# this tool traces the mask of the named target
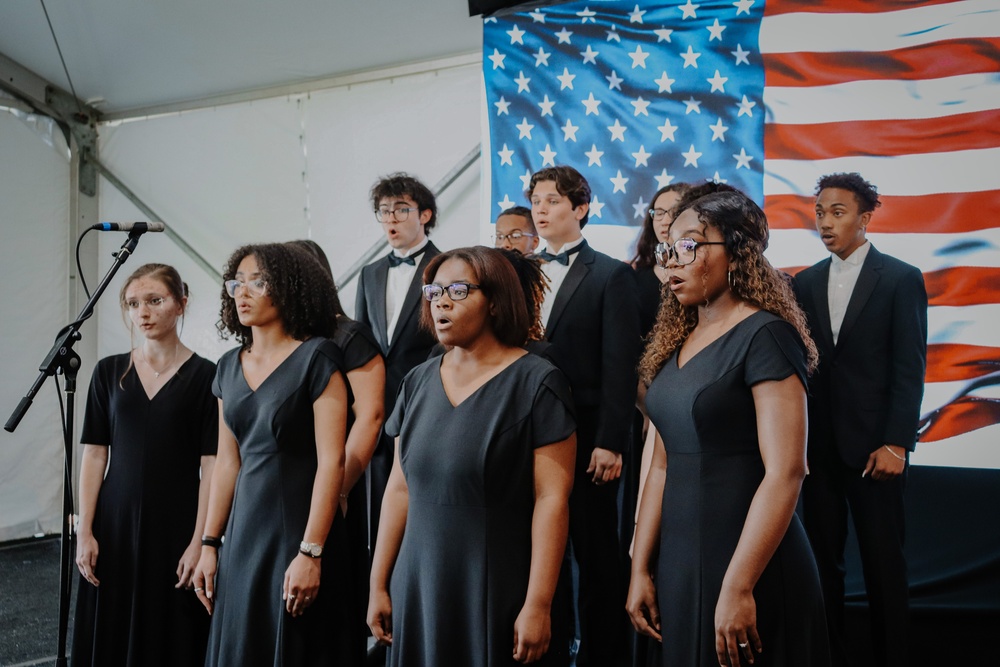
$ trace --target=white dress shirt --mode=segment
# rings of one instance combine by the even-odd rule
[[[871,243],[867,241],[853,252],[846,260],[842,260],[835,254],[831,256],[831,263],[828,284],[828,299],[831,329],[834,343],[836,344],[846,311],[864,262],[871,247]]]
[[[429,241],[427,237],[422,242],[404,252],[393,250],[394,254],[400,257],[407,257],[414,256],[416,265],[400,264],[395,267],[390,266],[386,284],[386,307],[387,339],[392,342],[394,333],[402,308],[408,290],[417,273],[417,266],[420,262],[415,256],[421,253]]]
[[[555,297],[566,277],[570,268],[578,257],[579,252],[569,255],[568,259],[569,263],[565,265],[554,261],[543,263],[541,268],[549,280],[549,288],[543,298],[541,315],[544,326],[547,327],[554,303]],[[584,242],[584,236],[562,246],[558,252],[564,252],[578,246]],[[553,250],[546,248],[551,252]]]

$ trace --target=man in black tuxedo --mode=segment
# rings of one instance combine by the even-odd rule
[[[577,460],[573,490],[570,499],[570,543],[579,568],[579,613],[581,642],[576,664],[580,667],[618,665],[625,655],[624,579],[618,541],[617,495],[623,452],[629,445],[637,385],[636,367],[641,345],[637,290],[630,266],[591,248],[580,233],[588,219],[591,191],[585,177],[569,166],[556,166],[533,174],[527,193],[536,230],[547,246],[539,255],[551,287],[544,301],[542,316],[553,359],[568,377],[576,405],[577,431]]]
[[[823,176],[817,185],[816,228],[832,256],[797,274],[794,284],[820,355],[818,368],[810,380],[808,461],[810,470],[803,487],[803,519],[815,554],[824,592],[834,665],[850,664],[844,633],[844,554],[849,510],[857,535],[870,610],[877,665],[901,665],[907,662],[908,586],[904,553],[904,518],[903,495],[908,453],[914,449],[924,382],[927,330],[927,296],[920,270],[876,250],[866,238],[866,229],[879,202],[877,189],[856,173]]]
[[[425,360],[437,341],[433,334],[420,327],[420,305],[423,270],[439,251],[427,237],[436,222],[437,208],[433,193],[417,179],[404,173],[395,173],[381,179],[372,186],[370,196],[376,219],[381,225],[392,250],[388,255],[364,267],[359,277],[356,296],[355,319],[369,326],[375,334],[385,358],[386,377],[385,390],[385,416],[391,415],[399,387],[405,375],[414,367]],[[369,467],[370,510],[369,549],[373,550],[377,533],[379,513],[394,454],[393,440],[382,435]]]

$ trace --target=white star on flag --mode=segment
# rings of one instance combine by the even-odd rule
[[[653,80],[659,87],[658,92],[672,92],[671,85],[677,81],[669,77],[665,71],[663,71],[660,78]]]
[[[741,44],[737,44],[737,50],[730,52],[735,58],[735,65],[745,64],[750,65],[749,61],[748,56],[751,52],[747,50],[743,50]]]
[[[627,126],[622,126],[617,118],[615,119],[615,123],[607,128],[611,134],[611,141],[619,141],[624,142],[624,134],[627,129]]]
[[[648,159],[653,155],[645,151],[644,146],[640,145],[639,151],[631,153],[632,156],[635,160],[635,167],[644,166],[648,167]]]
[[[618,170],[616,176],[609,179],[612,183],[614,187],[613,194],[619,192],[626,193],[626,185],[629,180],[629,178],[622,176],[621,170]]]
[[[645,62],[650,53],[642,51],[641,45],[637,45],[635,51],[628,54],[632,61],[632,69],[639,67],[645,69]]]
[[[546,52],[543,47],[539,47],[538,53],[533,54],[535,58],[535,64],[536,68],[542,65],[548,66],[548,59],[552,52]]]
[[[564,133],[564,141],[571,141],[576,142],[576,132],[580,129],[579,126],[574,126],[571,121],[572,120],[567,119],[566,124],[561,128]]]
[[[553,114],[552,109],[555,104],[555,101],[550,101],[547,95],[545,95],[542,102],[537,103],[541,110],[541,116],[543,117],[547,115],[552,116]]]
[[[713,133],[712,140],[713,142],[717,140],[725,141],[725,132],[729,129],[727,126],[723,125],[721,117],[719,117],[715,125],[709,126]]]
[[[510,102],[507,102],[504,97],[501,97],[499,101],[493,104],[497,107],[497,115],[509,115],[509,110]]]
[[[683,68],[686,68],[690,66],[697,68],[697,61],[701,54],[693,50],[693,46],[689,45],[687,51],[680,54],[684,60],[684,64]]]
[[[508,149],[507,144],[504,144],[502,149],[497,153],[501,160],[501,166],[505,164],[508,165],[512,165],[513,164],[511,159],[514,154],[513,150]]]
[[[506,56],[500,53],[498,49],[494,49],[494,53],[488,57],[493,64],[493,69],[504,69],[504,65],[503,63]]]
[[[668,42],[672,42],[671,37],[673,30],[669,29],[662,28],[654,30],[654,33],[658,36],[657,43],[664,41]]]
[[[519,139],[523,139],[527,138],[530,142],[531,138],[531,130],[535,127],[527,122],[527,118],[523,118],[521,123],[515,126],[519,131]]]
[[[519,71],[519,77],[514,80],[518,87],[517,93],[526,92],[530,93],[530,89],[529,84],[531,79],[524,76],[523,71]]]
[[[744,114],[752,117],[753,115],[752,108],[757,105],[755,102],[749,101],[746,95],[742,95],[742,100],[737,106],[739,107],[739,111],[737,117],[743,116]]]
[[[612,90],[616,89],[620,91],[621,89],[621,83],[625,80],[618,76],[613,69],[610,76],[605,77],[609,84],[609,89]]]
[[[643,23],[643,17],[647,11],[639,9],[639,5],[635,5],[634,11],[630,14],[630,23]]]
[[[644,198],[640,195],[638,202],[632,204],[634,211],[633,219],[639,219],[643,218],[646,214],[649,204],[642,199]]]
[[[737,165],[737,169],[744,167],[749,170],[750,168],[750,162],[754,157],[746,154],[745,148],[741,147],[740,154],[733,154],[732,157],[736,159]]]
[[[738,0],[731,4],[737,8],[736,16],[738,16],[742,13],[750,14],[750,9],[754,3],[754,0]]]
[[[555,158],[557,154],[555,151],[552,151],[549,144],[546,144],[544,151],[539,151],[539,155],[542,157],[543,161],[542,166],[555,166]]]
[[[588,158],[588,166],[593,166],[595,165],[599,167],[602,166],[601,158],[604,154],[604,152],[597,149],[596,145],[592,145],[591,150],[584,153]]]
[[[691,0],[687,0],[686,4],[678,8],[682,10],[682,20],[685,20],[689,18],[696,19],[697,17],[696,11],[701,5],[693,4]]]
[[[564,68],[563,73],[556,77],[560,82],[560,90],[569,89],[573,90],[573,81],[577,76],[570,73],[567,68]]]
[[[664,167],[660,174],[654,176],[657,182],[657,189],[663,188],[671,184],[674,179],[674,176],[670,175]]]
[[[661,143],[669,138],[671,141],[675,141],[675,133],[678,127],[671,124],[669,118],[667,118],[663,125],[656,127],[661,133]]]
[[[501,211],[503,211],[515,206],[515,202],[510,200],[509,196],[506,193],[503,200],[497,203]]]
[[[596,23],[596,12],[589,10],[589,7],[585,7],[585,9],[575,14],[581,18],[581,23],[584,24],[588,22],[588,19],[592,23]]]
[[[580,53],[583,59],[583,64],[596,64],[596,58],[599,54],[599,52],[592,49],[592,48],[588,43],[586,50]]]
[[[526,34],[525,31],[521,30],[515,23],[512,30],[506,31],[510,38],[510,44],[524,44],[523,39],[523,35]]]
[[[722,33],[725,29],[725,26],[720,25],[718,19],[715,19],[713,25],[705,27],[710,33],[709,41],[716,40],[722,41]]]
[[[586,111],[585,115],[601,115],[598,108],[602,101],[595,99],[591,91],[588,98],[581,101],[584,105],[586,107]]]
[[[680,154],[685,158],[684,166],[692,166],[696,168],[698,167],[698,159],[704,154],[696,151],[692,143],[688,151]]]
[[[711,84],[711,88],[710,92],[725,92],[724,87],[725,83],[728,81],[728,77],[722,77],[719,70],[715,70],[715,75],[711,78],[705,80]]]
[[[567,44],[571,44],[571,37],[573,32],[567,30],[564,28],[555,34],[558,39],[558,43],[562,44],[563,43]]]
[[[641,96],[634,100],[629,103],[634,107],[634,116],[642,115],[649,116],[648,112],[648,108],[651,103],[651,101],[644,100]]]
[[[685,115],[690,114],[692,111],[699,114],[702,112],[700,108],[701,102],[697,100],[692,96],[682,102],[686,105]]]

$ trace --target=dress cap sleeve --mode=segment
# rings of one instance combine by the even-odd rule
[[[807,381],[807,369],[805,348],[795,328],[785,320],[776,320],[766,324],[754,335],[747,353],[744,378],[747,385],[752,386],[761,382],[782,380],[794,374],[798,376],[805,388]]]

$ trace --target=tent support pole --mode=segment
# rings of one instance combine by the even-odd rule
[[[98,172],[126,197],[130,201],[151,221],[162,221],[161,217],[156,214],[141,198],[132,191],[112,172],[97,160],[93,161]],[[165,230],[165,235],[175,243],[200,267],[221,284],[223,274],[179,234],[168,225]]]

